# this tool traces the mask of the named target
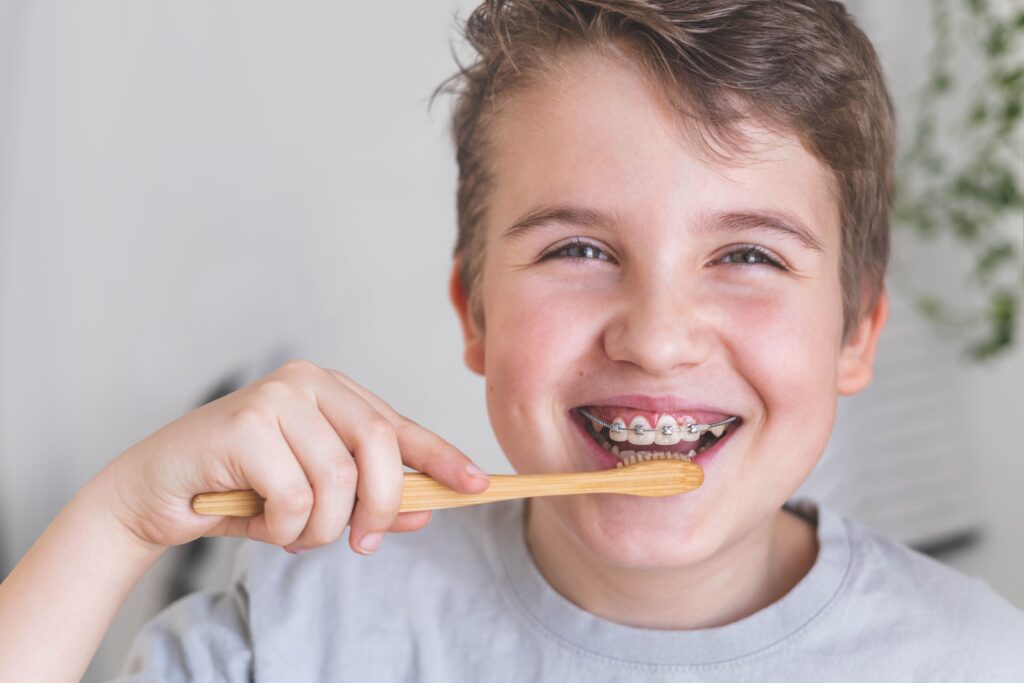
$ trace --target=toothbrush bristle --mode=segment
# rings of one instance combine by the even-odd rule
[[[670,453],[660,452],[652,453],[642,452],[626,457],[615,464],[617,468],[625,467],[643,462],[647,462],[657,460],[678,460],[691,463],[690,459],[684,456],[678,456]]]

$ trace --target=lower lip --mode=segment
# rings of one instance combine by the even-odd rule
[[[607,451],[592,438],[585,425],[585,418],[572,411],[569,416],[584,443],[585,449],[599,465],[598,469],[606,469],[615,468],[620,461],[614,454]],[[728,432],[711,447],[695,456],[692,461],[700,466],[706,475],[717,455],[724,445],[740,427],[736,427]]]

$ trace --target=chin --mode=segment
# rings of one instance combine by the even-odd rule
[[[695,513],[692,505],[685,505],[677,498],[654,499],[610,494],[593,494],[585,505],[572,505],[567,509],[558,510],[573,534],[588,551],[610,565],[623,568],[642,569],[658,569],[684,566],[696,564],[713,555],[721,545],[720,529],[706,517]]]

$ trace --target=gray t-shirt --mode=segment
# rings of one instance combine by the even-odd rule
[[[196,593],[182,598],[153,619],[138,635],[119,681],[254,681],[300,683],[307,681],[426,681],[444,683],[491,681],[760,681],[1024,681],[1024,615],[979,579],[970,578],[807,500],[789,502],[787,507],[817,524],[819,554],[810,572],[783,598],[752,615],[722,627],[684,631],[645,629],[616,624],[582,610],[551,588],[533,563],[524,539],[523,500],[434,512],[432,522],[421,531],[389,535],[376,555],[356,556],[343,541],[295,557],[267,543],[246,542],[242,544],[232,585],[225,591]]]

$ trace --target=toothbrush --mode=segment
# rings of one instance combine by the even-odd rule
[[[651,456],[647,459],[632,456],[613,469],[567,473],[511,475],[489,475],[490,485],[486,491],[474,494],[463,494],[453,490],[422,473],[405,472],[400,512],[422,511],[481,504],[505,500],[555,495],[569,495],[587,493],[614,493],[645,496],[665,496],[685,493],[697,488],[703,483],[703,470],[695,463],[673,457]],[[197,514],[244,517],[258,515],[263,511],[264,500],[255,490],[200,493],[192,499],[192,508]]]

